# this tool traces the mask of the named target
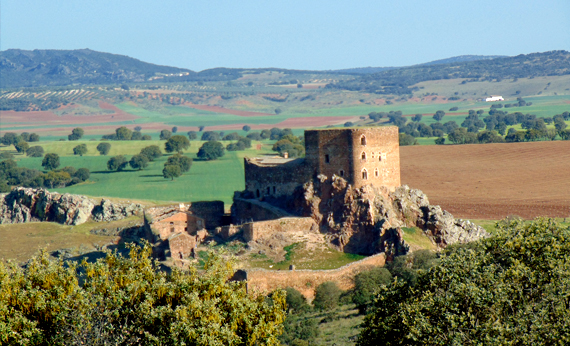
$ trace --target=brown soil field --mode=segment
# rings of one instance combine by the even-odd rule
[[[258,116],[273,115],[275,114],[267,113],[255,112],[247,111],[243,111],[230,109],[217,106],[199,105],[194,104],[190,103],[185,103],[184,105],[191,108],[208,111],[219,113],[231,114],[245,117]]]
[[[428,195],[430,203],[440,205],[456,217],[472,219],[485,219],[496,220],[511,215],[516,215],[529,219],[539,216],[560,217],[570,217],[570,141],[466,145],[424,146],[406,146],[400,148],[401,162],[401,177],[402,183],[421,190]]]

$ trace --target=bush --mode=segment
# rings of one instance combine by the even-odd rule
[[[357,345],[377,345],[379,340],[387,340],[386,345],[464,345],[489,344],[489,336],[493,338],[492,344],[511,345],[549,345],[570,343],[570,311],[567,307],[567,298],[570,294],[570,274],[568,270],[570,246],[570,228],[558,225],[555,220],[539,218],[530,223],[518,220],[514,220],[497,223],[497,231],[493,237],[447,250],[447,255],[441,258],[439,263],[427,271],[419,271],[417,286],[411,286],[399,280],[386,287],[381,287],[376,297],[373,311],[365,319]],[[445,331],[446,341],[442,342],[441,333],[435,331]]]
[[[5,151],[1,152],[0,153],[0,160],[13,159],[14,159],[14,155],[9,152]],[[42,152],[43,152],[43,148],[41,147],[39,148],[42,148]],[[39,156],[43,156],[43,154]],[[36,147],[31,147],[34,148]],[[29,150],[32,148],[28,149]]]
[[[165,149],[167,153],[176,152],[180,153],[184,150],[187,149],[190,145],[189,139],[184,136],[180,135],[175,135],[171,137],[170,137],[165,144]]]
[[[166,129],[165,129],[160,132],[160,137],[159,135],[160,140],[167,140],[172,136],[172,132]]]
[[[116,140],[131,140],[132,136],[132,131],[127,128],[123,126],[124,127],[117,128],[116,131]]]
[[[306,298],[297,290],[293,288],[289,287],[285,289],[286,294],[286,298],[287,308],[289,312],[298,313],[302,313],[307,311],[311,308],[307,303]]]
[[[334,309],[338,306],[338,302],[342,291],[340,290],[335,282],[326,282],[319,285],[315,290],[315,297],[313,301],[313,305],[316,309],[321,310],[330,310]]]
[[[192,159],[186,156],[184,156],[180,154],[175,154],[168,158],[166,162],[165,161],[165,166],[170,165],[178,165],[180,168],[182,173],[187,172],[189,171],[192,165],[193,161]]]
[[[28,143],[24,141],[21,141],[14,145],[15,148],[18,153],[24,153],[29,149],[29,145]]]
[[[218,141],[220,140],[220,136],[219,133],[211,131],[207,131],[202,133],[201,140],[204,141]]]
[[[374,292],[381,285],[387,285],[391,283],[392,279],[392,275],[388,269],[384,268],[376,268],[362,272],[356,275],[354,279],[355,286],[352,293],[352,301],[357,307],[361,314],[366,312],[368,306],[373,302]]]
[[[438,145],[444,145],[445,143],[445,139],[444,137],[440,137],[436,139],[435,140],[435,144]]]
[[[133,155],[130,161],[129,160],[129,165],[134,169],[141,170],[147,167],[148,165],[149,160],[147,156],[140,154],[136,154],[138,155]]]
[[[59,155],[54,153],[46,153],[42,161],[42,167],[47,170],[53,170],[57,168],[60,164]]]
[[[173,180],[181,175],[182,173],[180,166],[176,165],[165,165],[163,171],[162,171],[164,179],[169,179]]]
[[[247,134],[246,138],[250,138],[249,139],[258,141],[262,140],[261,134],[257,132],[253,132],[248,134]]]
[[[352,122],[345,122],[344,125],[344,127],[351,127],[355,124]]]
[[[98,260],[94,263],[54,260],[44,251],[29,261],[25,267],[0,261],[0,318],[2,329],[0,343],[8,345],[263,345],[277,345],[282,322],[286,318],[284,293],[280,291],[274,293],[270,299],[264,300],[246,292],[244,284],[226,280],[233,275],[233,263],[211,255],[206,262],[204,272],[192,267],[186,271],[175,269],[170,273],[159,270],[158,265],[150,257],[152,250],[147,243],[141,248],[129,244],[130,253],[126,258],[117,253],[107,252],[106,257]]]
[[[81,128],[75,128],[71,131],[73,132],[69,135],[68,136],[68,140],[72,141],[81,139],[82,138],[84,134],[84,130]]]

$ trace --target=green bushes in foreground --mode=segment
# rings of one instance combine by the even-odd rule
[[[15,345],[111,345],[279,345],[277,337],[282,331],[282,323],[285,318],[285,293],[277,290],[268,301],[263,296],[247,295],[244,283],[227,281],[233,273],[231,264],[215,256],[210,256],[202,273],[193,267],[186,272],[175,269],[170,274],[160,271],[157,264],[150,259],[151,247],[147,244],[142,247],[131,245],[129,258],[109,252],[105,258],[93,263],[77,263],[53,260],[44,252],[31,260],[25,268],[9,263],[0,262],[0,344]]]
[[[537,219],[529,224],[519,220],[499,222],[496,236],[465,246],[451,247],[435,266],[428,270],[419,270],[415,286],[397,279],[388,286],[380,286],[371,312],[366,318],[357,345],[383,345],[565,345],[570,343],[570,256],[570,229],[559,226],[553,219]]]

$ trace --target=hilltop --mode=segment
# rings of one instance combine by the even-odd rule
[[[570,52],[561,50],[541,53],[523,54],[513,57],[509,57],[469,61],[459,61],[440,64],[425,64],[382,71],[376,73],[359,76],[353,79],[329,84],[327,88],[332,88],[355,91],[362,91],[380,94],[411,94],[414,90],[411,86],[420,82],[435,80],[466,78],[465,83],[479,81],[499,81],[506,79],[531,78],[545,76],[560,76],[570,74]]]
[[[0,52],[0,70],[2,74],[0,87],[32,87],[54,85],[87,84],[113,84],[127,82],[136,82],[147,81],[152,78],[162,78],[172,75],[192,75],[196,72],[186,69],[151,64],[126,56],[94,51],[89,49],[69,50],[35,50],[31,51],[15,49]]]

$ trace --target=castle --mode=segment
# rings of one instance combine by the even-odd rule
[[[342,178],[356,188],[371,184],[375,186],[384,186],[393,190],[400,185],[399,133],[397,127],[376,127],[368,128],[309,130],[305,131],[305,143],[306,153],[305,158],[244,158],[245,180],[245,187],[250,198],[265,199],[292,195],[295,188],[319,176],[331,177],[335,175]]]

